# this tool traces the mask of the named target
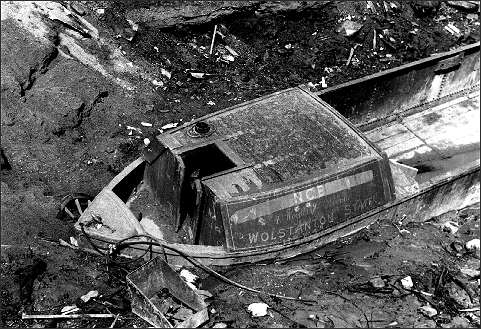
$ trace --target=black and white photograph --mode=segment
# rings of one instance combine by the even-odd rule
[[[480,328],[480,1],[330,1],[202,0],[1,1],[1,24],[1,165],[0,226],[1,230],[0,323],[2,327],[25,328]]]

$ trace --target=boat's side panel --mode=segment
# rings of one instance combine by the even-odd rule
[[[414,165],[434,159],[445,158],[464,152],[479,149],[480,120],[479,103],[479,91],[456,98],[448,102],[408,116],[403,116],[399,120],[391,122],[366,132],[366,136],[380,147],[390,158],[410,165]]]
[[[285,243],[311,235],[336,225],[370,210],[383,205],[390,201],[391,192],[386,190],[387,184],[382,183],[386,178],[382,171],[382,161],[375,160],[328,179],[316,181],[308,185],[301,186],[296,189],[261,199],[257,198],[227,203],[222,208],[226,231],[227,245],[230,250],[244,250]]]
[[[202,215],[198,224],[195,231],[197,236],[199,245],[219,246],[223,246],[225,242],[225,237],[223,224],[222,217],[218,208],[218,204],[216,204],[214,195],[206,186],[204,189],[204,198],[205,202],[203,206]]]
[[[146,165],[145,176],[146,181],[157,200],[163,205],[167,212],[167,216],[171,221],[172,226],[176,226],[180,217],[180,196],[183,179],[183,171],[180,163],[171,152],[163,152],[154,162]]]
[[[355,124],[370,120],[375,120],[408,110],[450,95],[464,91],[479,85],[480,73],[479,63],[480,59],[479,43],[451,53],[450,55],[443,55],[426,59],[378,74],[372,75],[321,91],[317,94]],[[440,65],[447,62],[447,70],[439,70]]]

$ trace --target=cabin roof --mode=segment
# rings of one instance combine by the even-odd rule
[[[321,177],[329,175],[362,162],[367,158],[380,157],[377,151],[372,147],[334,113],[330,110],[328,105],[311,94],[299,88],[292,88],[241,104],[199,119],[211,125],[211,133],[203,137],[192,137],[193,122],[158,137],[160,141],[176,154],[180,155],[187,150],[214,143],[236,164],[236,168],[204,178],[203,181],[221,200],[255,193],[299,182],[313,176]],[[203,159],[203,161],[217,161],[214,159]]]

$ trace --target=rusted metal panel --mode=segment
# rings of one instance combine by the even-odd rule
[[[166,211],[167,218],[169,219],[171,225],[176,227],[180,218],[180,194],[183,181],[184,170],[183,169],[181,159],[175,157],[171,152],[167,151],[162,153],[154,162],[146,165],[145,175],[146,181],[154,195]]]
[[[246,199],[242,201],[225,204],[222,209],[226,228],[227,244],[230,250],[242,250],[284,243],[307,236],[326,229],[365,212],[380,206],[390,201],[390,192],[384,190],[383,180],[380,161],[374,161],[325,180],[319,180],[312,183],[272,195],[267,198]]]

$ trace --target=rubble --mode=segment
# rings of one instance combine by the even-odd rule
[[[376,278],[374,278],[369,281],[371,285],[375,288],[384,288],[386,285],[383,279],[382,279],[378,277]]]
[[[413,284],[412,280],[410,276],[408,276],[401,279],[401,283],[402,285],[405,289],[409,289],[413,288],[414,285]]]
[[[476,11],[479,7],[479,1],[446,1],[447,4],[452,7],[466,11],[471,12],[472,12]]]
[[[66,306],[61,309],[61,313],[64,314],[68,314],[76,312],[80,310],[76,305],[69,305],[67,306]]]
[[[174,269],[160,257],[156,257],[139,268],[128,274],[126,278],[132,298],[132,312],[134,313],[155,327],[174,327],[191,328],[200,326],[208,320],[208,315],[207,306],[204,302],[202,297],[198,295],[188,282],[184,281],[183,277],[193,280],[194,276],[189,271],[185,270],[182,277],[176,273]],[[180,301],[182,305],[175,301]]]
[[[469,308],[473,306],[472,302],[471,304],[471,299],[468,293],[462,288],[455,283],[453,282],[449,282],[446,286],[447,292],[449,297],[453,300],[459,305],[463,308]]]
[[[480,270],[473,269],[467,268],[463,268],[459,271],[467,276],[471,278],[476,278],[480,276]]]
[[[357,33],[362,27],[363,25],[354,21],[348,19],[344,21],[338,30],[339,33],[343,33],[346,37],[350,37]]]
[[[467,249],[471,251],[478,251],[479,253],[480,247],[480,239],[473,239],[465,243],[466,250]]]
[[[430,318],[431,318],[438,314],[438,311],[432,307],[428,305],[427,305],[420,307],[419,310],[421,313]]]
[[[99,296],[99,292],[97,290],[94,290],[90,291],[86,294],[80,297],[81,300],[85,303],[86,303],[92,298],[98,297]]]
[[[178,126],[178,123],[168,123],[170,124],[166,124],[161,127],[162,130],[165,130],[174,128]]]
[[[448,233],[455,234],[459,229],[459,224],[455,222],[451,221],[445,222],[447,223],[442,224],[442,227],[443,231],[450,232]]]
[[[267,310],[269,307],[266,303],[258,302],[257,303],[253,303],[249,305],[247,309],[251,314],[254,317],[262,317],[267,315]]]
[[[453,35],[457,37],[459,37],[461,35],[460,31],[454,24],[450,23],[444,27],[444,29]]]

